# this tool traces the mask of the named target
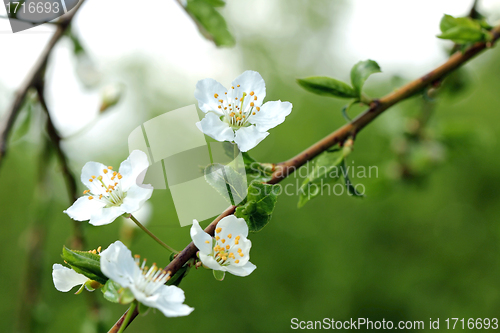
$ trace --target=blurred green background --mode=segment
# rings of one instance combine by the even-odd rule
[[[431,101],[417,96],[390,109],[358,135],[350,162],[357,166],[377,166],[378,177],[352,180],[365,186],[366,198],[359,199],[346,196],[320,196],[297,210],[298,196],[280,196],[272,221],[263,231],[249,236],[253,243],[251,259],[258,269],[245,279],[228,275],[223,282],[214,281],[211,270],[193,269],[181,285],[186,295],[186,303],[196,309],[189,317],[165,318],[160,312],[137,318],[126,332],[290,332],[291,319],[308,320],[367,318],[371,320],[423,320],[427,331],[429,318],[440,318],[442,332],[445,318],[497,318],[500,307],[500,229],[498,223],[500,212],[500,148],[497,143],[500,130],[500,76],[499,49],[493,49],[480,56],[447,81]],[[18,315],[31,301],[32,292],[26,293],[26,288],[40,286],[39,299],[34,306],[34,332],[96,332],[94,320],[98,315],[107,329],[126,311],[126,306],[106,302],[98,290],[93,295],[102,306],[101,314],[88,315],[88,295],[57,292],[51,281],[51,265],[62,261],[60,255],[63,244],[70,245],[72,222],[63,212],[69,205],[58,165],[51,162],[47,187],[38,192],[36,187],[40,146],[28,140],[12,146],[0,172],[0,199],[3,223],[0,238],[2,252],[0,300],[0,332],[15,332],[26,319]],[[269,28],[268,34],[248,36],[235,19],[228,17],[229,25],[237,40],[237,47],[224,51],[240,58],[244,68],[259,71],[266,81],[268,100],[291,101],[294,106],[292,113],[283,124],[270,131],[271,135],[250,153],[261,162],[278,162],[288,159],[345,123],[340,113],[343,101],[312,95],[295,84],[295,78],[311,75],[326,75],[346,79],[350,69],[322,56],[320,40],[337,30],[335,17],[342,16],[343,8],[339,3],[320,1],[313,6],[302,2],[277,2],[274,11],[302,27],[293,39],[282,39]],[[117,166],[127,155],[127,133],[144,121],[163,113],[195,102],[192,89],[171,94],[169,85],[159,85],[146,58],[131,57],[120,60],[114,68],[127,88],[127,99],[121,103],[132,103],[138,114],[116,139],[123,145],[96,144],[94,160]],[[189,228],[177,228],[176,213],[168,190],[155,192],[152,199],[153,216],[148,228],[174,248],[181,249],[190,241]],[[118,238],[123,222],[118,220],[104,227],[92,227],[84,223],[87,249],[106,247]],[[131,246],[131,251],[165,266],[169,255],[146,236],[139,235]],[[372,96],[382,96],[411,79],[379,74],[367,83],[367,92]],[[314,48],[306,54],[309,66],[301,65],[297,71],[298,55],[306,44]],[[78,179],[83,162],[71,162]],[[301,182],[295,175],[281,184]],[[423,127],[421,119],[428,116],[429,120]],[[353,115],[363,110],[355,107]],[[108,140],[104,132],[101,142]]]

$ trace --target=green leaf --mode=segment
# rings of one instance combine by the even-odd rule
[[[119,291],[122,287],[117,283],[111,280],[108,280],[105,284],[101,290],[104,296],[104,298],[111,302],[115,303],[119,303],[120,298],[120,294]]]
[[[462,17],[456,18],[450,15],[445,14],[442,19],[440,23],[440,29],[443,33],[449,30],[458,26],[463,27],[467,27],[476,29],[480,29],[482,25],[478,22],[468,17]]]
[[[458,44],[462,44],[481,41],[489,39],[489,35],[487,31],[483,29],[481,22],[472,19],[468,17],[462,17],[456,18],[450,15],[444,15],[440,23],[440,29],[442,33],[441,35],[437,36],[438,38],[451,40]]]
[[[246,201],[244,205],[237,207],[235,214],[238,218],[244,218],[251,232],[256,232],[262,230],[269,222],[272,216],[277,200],[281,188],[277,185],[264,184],[257,181],[255,181],[250,184]]]
[[[319,76],[315,77],[310,77],[302,79],[297,79],[298,84],[308,91],[320,95],[333,97],[346,98],[357,98],[358,95],[354,89],[346,83],[332,78],[326,77],[322,77]]]
[[[481,29],[477,29],[468,27],[457,26],[448,30],[437,37],[441,39],[447,39],[452,41],[458,44],[463,44],[471,42],[476,42],[485,40],[487,38],[485,34]]]
[[[209,40],[213,40],[217,46],[234,46],[235,42],[234,38],[228,30],[227,25],[225,20],[215,8],[224,4],[223,1],[209,0],[188,0],[185,8],[187,12],[191,14],[195,20],[199,23],[200,33]]]
[[[213,270],[213,274],[215,279],[219,281],[222,281],[224,279],[225,275],[225,271],[215,270]]]
[[[242,152],[242,154],[245,166],[245,170],[247,175],[252,181],[254,180],[262,182],[266,182],[272,179],[273,169],[271,164],[262,164],[258,162],[254,159],[246,152]]]
[[[190,265],[186,264],[185,264],[168,280],[166,284],[168,285],[172,285],[179,286],[184,277],[185,278],[189,272],[190,268],[191,268]]]
[[[345,160],[343,160],[341,164],[341,167],[342,173],[345,183],[347,189],[350,194],[355,197],[359,197],[363,198],[365,195],[357,191],[355,187],[349,179],[348,170],[346,167]]]
[[[78,273],[82,274],[90,279],[98,282],[104,285],[109,279],[101,272],[100,265],[100,255],[88,252],[73,250],[64,247],[63,250],[62,257],[69,266]]]
[[[116,303],[124,304],[128,304],[135,300],[133,293],[128,288],[124,288],[114,281],[108,280],[102,289],[103,294],[105,298],[109,301]]]
[[[356,92],[358,97],[361,97],[362,89],[365,82],[370,75],[382,72],[379,66],[376,61],[370,60],[364,60],[366,61],[361,61],[356,64],[351,70],[351,82],[353,87]]]
[[[214,7],[221,7],[225,6],[225,1],[221,0],[202,0]]]
[[[235,170],[231,165],[223,165],[218,163],[214,163],[206,167],[204,172],[206,181],[213,187],[232,205],[237,205],[245,199],[246,195],[246,177]]]
[[[306,204],[310,200],[316,197],[321,193],[321,189],[324,184],[336,182],[342,174],[340,166],[341,166],[344,160],[344,155],[342,150],[336,150],[331,152],[325,152],[316,158],[314,166],[306,178],[305,178],[299,191],[300,193],[298,207],[300,208]]]

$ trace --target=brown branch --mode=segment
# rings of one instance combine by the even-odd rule
[[[57,43],[64,35],[76,13],[77,13],[84,1],[82,0],[72,10],[60,18],[58,21],[57,29],[53,35],[31,70],[15,94],[14,100],[6,112],[4,119],[0,125],[0,166],[3,161],[7,152],[7,143],[10,132],[14,124],[18,114],[21,109],[27,93],[42,76],[49,57],[54,47]]]
[[[488,43],[484,42],[478,42],[464,52],[458,52],[452,55],[445,63],[422,77],[410,82],[397,90],[379,99],[373,101],[370,108],[356,118],[351,123],[345,125],[289,160],[278,164],[272,178],[268,183],[275,184],[287,177],[297,169],[323,152],[335,145],[343,142],[350,137],[355,137],[357,133],[374,120],[379,115],[392,106],[418,93],[427,87],[445,78],[446,75],[458,68],[479,53],[489,47],[500,38],[500,26],[496,26],[491,32],[492,36],[492,41]],[[197,249],[192,242],[164,268],[173,275],[191,258],[195,256]],[[236,206],[230,206],[209,225],[204,231],[212,235],[217,224],[222,218],[234,213]],[[110,332],[117,332],[112,329]]]

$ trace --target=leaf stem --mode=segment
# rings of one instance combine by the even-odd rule
[[[131,214],[130,215],[130,219],[141,229],[146,233],[159,244],[163,247],[171,252],[177,253],[179,252],[175,250],[171,247],[166,244],[162,241],[150,231],[142,224]]]
[[[124,319],[118,332],[116,333],[122,333],[126,328],[127,327],[132,316],[132,314],[137,306],[137,301],[133,301],[135,302],[132,302],[127,313],[127,314]]]

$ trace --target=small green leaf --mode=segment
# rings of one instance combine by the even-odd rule
[[[229,47],[234,46],[235,42],[234,38],[228,30],[226,22],[223,17],[215,8],[224,4],[223,1],[209,0],[188,0],[185,9],[191,14],[201,27],[199,30],[207,39],[212,40],[218,46],[227,46]]]
[[[272,179],[273,170],[271,164],[262,164],[258,162],[254,159],[246,152],[242,152],[242,156],[245,164],[245,170],[247,175],[252,181],[254,180],[262,182],[266,182]]]
[[[257,181],[253,181],[248,188],[248,193],[245,205],[237,207],[235,214],[238,218],[244,218],[251,232],[256,232],[261,230],[269,223],[276,204],[278,195],[281,188],[277,185],[264,184]]]
[[[179,286],[184,277],[185,278],[189,272],[190,268],[191,268],[190,265],[186,264],[178,270],[167,282],[166,284],[168,285],[172,285]]]
[[[437,37],[441,39],[447,39],[452,41],[458,44],[463,44],[471,42],[475,42],[482,41],[486,39],[486,37],[482,30],[468,27],[457,26],[448,30]]]
[[[115,303],[119,303],[120,298],[120,294],[119,291],[122,287],[117,283],[111,280],[108,280],[105,284],[103,288],[101,290],[104,296],[104,298],[111,302]]]
[[[326,77],[321,77],[310,77],[302,79],[297,79],[298,84],[308,91],[320,95],[333,97],[346,98],[357,98],[358,95],[354,89],[346,83],[332,78]]]
[[[344,155],[342,150],[329,151],[325,152],[315,159],[315,163],[313,168],[306,178],[305,178],[299,191],[300,193],[298,207],[300,208],[306,204],[310,200],[321,194],[321,189],[324,184],[336,182],[340,177],[342,173],[340,167],[344,159]]]
[[[214,7],[221,7],[225,6],[225,1],[221,0],[202,0]]]
[[[219,281],[222,281],[224,279],[225,275],[225,271],[215,270],[213,270],[213,274],[215,279]]]
[[[105,298],[109,301],[116,303],[124,304],[128,304],[135,300],[135,297],[130,289],[121,287],[119,284],[112,280],[108,280],[102,289],[103,294]]]
[[[490,38],[489,33],[483,27],[480,21],[474,20],[468,17],[462,17],[456,18],[450,15],[444,15],[440,23],[440,29],[442,33],[438,38],[451,40],[458,44],[463,44],[487,40]]]
[[[204,172],[206,181],[213,187],[232,205],[237,205],[245,199],[246,195],[246,177],[235,170],[231,165],[223,165],[218,163],[214,163],[206,167]]]
[[[352,68],[351,73],[351,82],[353,87],[356,92],[358,97],[361,97],[362,89],[365,82],[370,75],[382,72],[379,66],[376,61],[370,60],[360,61]]]
[[[100,265],[100,257],[98,254],[94,254],[90,252],[71,250],[65,247],[63,249],[62,257],[69,266],[78,273],[82,274],[90,279],[98,282],[104,285],[109,279],[101,272]]]
[[[350,194],[355,197],[364,197],[365,195],[357,191],[355,187],[349,179],[348,170],[346,167],[345,160],[343,160],[341,166],[342,173],[345,183],[347,189]]]

